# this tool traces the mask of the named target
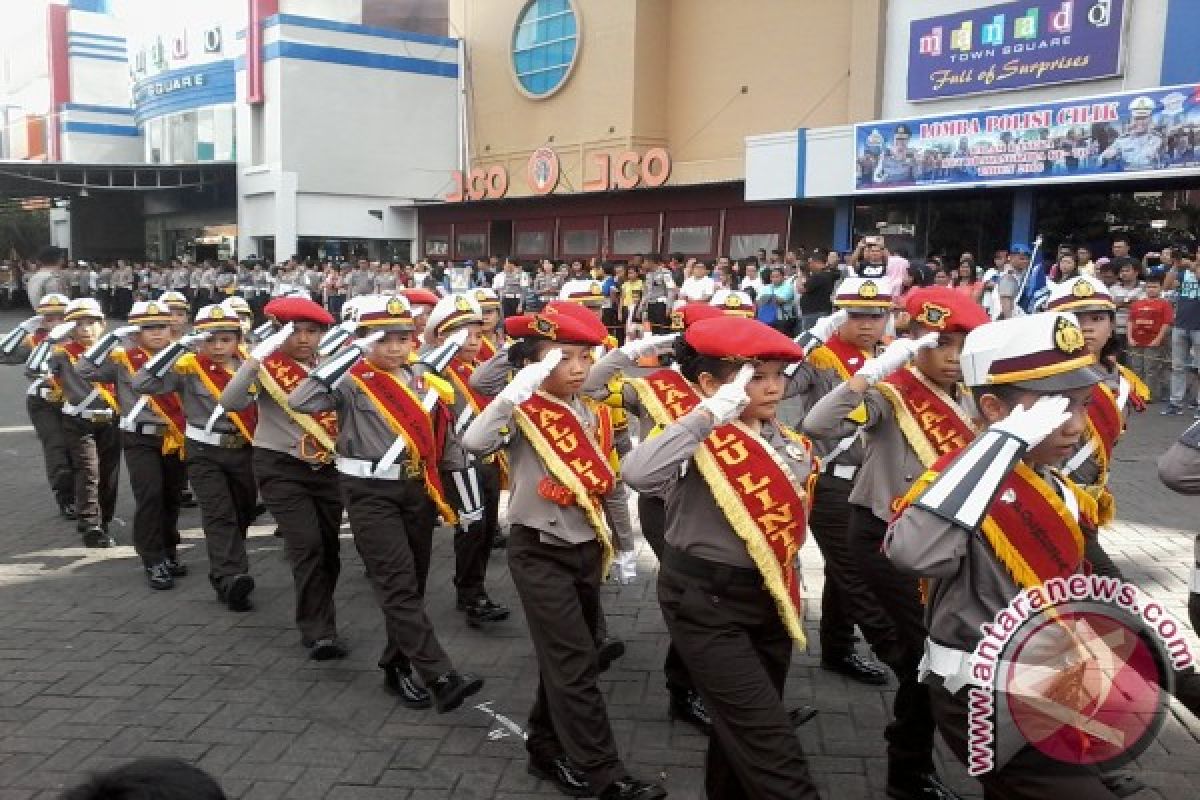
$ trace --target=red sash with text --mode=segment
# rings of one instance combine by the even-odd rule
[[[609,456],[613,447],[612,423],[605,407],[593,402],[587,403],[598,419],[595,431],[589,429],[570,405],[539,390],[514,410],[514,421],[539,457],[549,476],[547,486],[539,486],[539,495],[561,505],[576,505],[582,510],[603,548],[605,574],[613,556],[611,538],[600,500],[614,489],[617,477]]]
[[[891,404],[898,424],[908,443],[926,468],[930,467],[940,456],[960,450],[974,439],[975,432],[967,415],[959,405],[939,387],[931,383],[914,367],[909,366],[896,372],[875,386]]]
[[[847,380],[854,375],[867,359],[868,355],[856,346],[846,342],[839,336],[834,334],[822,345],[809,354],[808,360],[815,367],[823,369],[835,369],[843,381]]]
[[[185,442],[184,431],[186,420],[180,398],[174,391],[149,397],[148,403],[157,415],[165,421],[168,430],[163,437],[162,449],[163,455],[182,451]],[[132,375],[137,373],[150,360],[151,354],[141,347],[115,348],[112,357]]]
[[[768,443],[739,421],[716,427],[692,456],[717,504],[756,565],[790,635],[803,646],[804,640],[800,583],[795,567],[795,557],[804,541],[807,514],[811,503],[811,478],[815,471],[808,476],[797,476]],[[667,426],[693,410],[702,400],[691,384],[680,374],[672,370],[660,370],[633,382],[645,407],[657,424]],[[781,427],[786,436],[811,451],[811,446],[804,438]]]
[[[109,409],[117,413],[119,409],[115,394],[115,387],[113,383],[91,383],[96,389],[98,394],[106,403]],[[71,364],[75,365],[86,350],[83,345],[75,341],[69,341],[57,346],[67,356]]]
[[[358,361],[350,371],[349,375],[369,399],[394,433],[407,441],[406,455],[412,468],[420,471],[427,492],[445,521],[453,526],[457,521],[457,516],[446,502],[438,467],[444,442],[448,413],[442,403],[438,402],[430,412],[425,411],[417,394],[389,372],[375,368],[368,360]]]
[[[214,400],[219,403],[219,398],[234,374],[226,367],[213,361],[204,355],[194,355],[195,373]],[[232,420],[239,431],[247,440],[253,440],[258,418],[256,405],[252,404],[237,412],[226,409],[225,414]],[[178,363],[182,365],[189,356],[185,355]]]
[[[259,378],[261,385],[276,403],[303,432],[299,445],[299,451],[303,459],[326,464],[333,461],[338,428],[336,411],[324,411],[311,414],[293,411],[288,403],[288,396],[308,374],[308,369],[297,361],[277,351],[260,363]]]

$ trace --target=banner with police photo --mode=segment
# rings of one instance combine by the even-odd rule
[[[880,121],[855,125],[856,190],[863,192],[1008,183],[1030,184],[1076,180],[1089,176],[1138,177],[1200,171],[1200,88],[1199,84],[1167,87],[1034,105],[1009,107],[904,120]]]

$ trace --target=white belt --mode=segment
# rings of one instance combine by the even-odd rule
[[[972,676],[971,654],[966,652],[938,644],[927,637],[924,646],[924,654],[918,667],[918,679],[922,681],[932,672],[942,678],[944,687],[952,695],[969,683],[975,683]]]
[[[155,422],[143,422],[139,423],[122,418],[119,424],[120,429],[125,432],[141,435],[156,436],[162,436],[166,430],[166,425]]]
[[[213,446],[231,449],[239,449],[250,443],[239,433],[222,432],[209,432],[188,423],[185,428],[185,436],[195,441]]]
[[[826,463],[822,465],[821,472],[842,479],[849,481],[853,481],[859,469],[857,466],[845,465],[833,465]]]
[[[338,457],[335,461],[336,469],[341,473],[351,477],[368,479],[396,481],[415,477],[414,472],[408,463],[394,464],[381,469],[378,462],[344,457]]]
[[[1190,592],[1200,594],[1200,567],[1194,566],[1191,572],[1190,583]]]
[[[68,411],[67,406],[64,404],[63,413],[86,421],[94,422],[111,421],[114,416],[112,409],[100,409],[96,410],[88,409],[78,409],[74,408]]]

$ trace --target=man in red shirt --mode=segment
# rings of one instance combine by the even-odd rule
[[[1128,333],[1130,347],[1130,365],[1150,388],[1152,400],[1166,396],[1163,385],[1163,377],[1169,358],[1164,342],[1171,329],[1174,316],[1172,305],[1162,297],[1162,277],[1152,275],[1145,279],[1146,297],[1132,303],[1129,310]]]

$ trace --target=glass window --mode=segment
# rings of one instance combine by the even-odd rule
[[[449,253],[449,241],[448,236],[442,235],[431,235],[425,237],[424,243],[425,249],[426,256],[447,256]]]
[[[755,255],[760,248],[769,252],[779,248],[779,234],[773,233],[771,234],[736,234],[730,236],[730,247],[729,258],[734,259],[742,259]]]
[[[671,227],[668,238],[668,251],[684,254],[706,254],[711,252],[712,226]]]
[[[156,164],[163,163],[165,156],[163,149],[163,119],[159,118],[146,121],[144,126],[146,155],[145,159],[147,163]]]
[[[564,231],[562,235],[562,255],[595,255],[599,249],[599,232],[592,230],[584,231]]]
[[[214,159],[215,152],[214,109],[207,108],[196,111],[197,126],[195,160],[200,161],[210,161]]]
[[[556,91],[564,81],[575,58],[577,47],[577,20],[568,0],[530,0],[519,17],[513,33],[512,48],[513,68],[520,84],[528,93],[536,97],[544,97]]]
[[[191,162],[195,160],[197,127],[196,111],[189,111],[170,116],[167,121],[168,134],[167,159],[169,163]]]
[[[456,242],[456,254],[458,258],[479,258],[486,255],[487,237],[486,233],[465,233],[457,235]]]
[[[654,245],[655,229],[651,228],[638,228],[636,229],[620,229],[612,231],[612,252],[622,254],[643,254],[657,250]]]
[[[544,231],[521,231],[517,233],[515,253],[519,256],[543,256],[549,254],[548,234]]]

